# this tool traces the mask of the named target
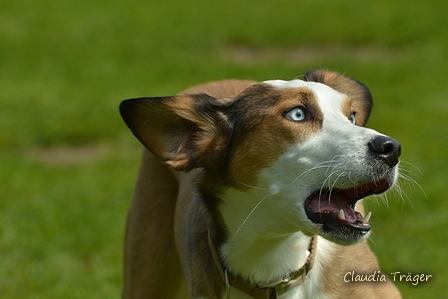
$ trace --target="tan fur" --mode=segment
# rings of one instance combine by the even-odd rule
[[[343,98],[342,107],[341,109],[345,116],[346,114],[347,118],[349,118],[352,111],[356,111],[355,110],[352,106],[352,102],[350,98],[347,96],[346,96]]]
[[[371,110],[371,105],[369,105],[367,101],[360,100],[367,96],[366,90],[358,88],[354,88],[354,81],[363,86],[363,84],[353,79],[346,77],[334,72],[325,71],[321,70],[316,70],[318,71],[308,72],[305,76],[307,81],[311,81],[320,82],[326,84],[334,89],[344,93],[351,99],[353,110],[358,111],[357,118],[357,125],[361,126],[365,126],[369,117],[369,114]]]
[[[182,277],[182,270],[174,241],[174,212],[177,194],[177,181],[166,165],[145,149],[137,183],[127,219],[126,235],[124,253],[125,253],[123,298],[174,298],[181,285]]]
[[[347,272],[355,271],[357,273],[368,274],[372,274],[381,269],[376,258],[368,246],[367,242],[365,241],[352,246],[343,246],[332,243],[334,252],[330,258],[324,264],[323,275],[325,283],[324,292],[330,295],[332,299],[361,298],[401,298],[400,294],[390,280],[383,282],[345,282],[343,279]]]
[[[216,81],[191,87],[182,92],[182,94],[188,94],[205,93],[211,96],[218,98],[233,98],[240,94],[243,90],[256,83],[256,81],[246,80],[224,80],[220,81]]]
[[[200,174],[200,169],[194,169],[188,172],[173,173],[168,165],[180,170],[187,169],[190,162],[182,152],[187,149],[171,143],[160,135],[156,138],[148,139],[160,153],[176,148],[169,155],[161,154],[166,164],[145,149],[139,174],[127,221],[125,244],[124,286],[122,297],[126,299],[147,298],[173,298],[185,288],[185,280],[190,287],[190,292],[208,298],[219,298],[223,291],[223,286],[210,253],[207,240],[207,214],[203,206],[192,200],[194,192],[192,188],[196,177]],[[358,270],[368,272],[379,270],[378,262],[366,242],[347,247],[334,244],[334,253],[324,265],[325,292],[332,298],[400,298],[399,293],[391,283],[381,284],[352,284],[341,281],[344,271]],[[190,88],[182,94],[187,94],[203,92],[218,98],[233,98],[255,82],[249,81],[228,80],[228,81],[215,82]],[[279,147],[265,148],[280,153],[283,148],[278,140],[270,140],[264,143],[263,128],[246,141],[245,150],[273,143]],[[275,124],[277,120],[268,115],[263,121],[262,126],[275,130],[276,134],[270,134],[271,138],[277,134],[291,134],[281,126]],[[254,154],[253,160],[240,169],[250,169],[241,173],[239,179],[250,184],[250,174],[258,169],[251,169],[249,164],[263,165]],[[172,107],[178,111],[188,109],[192,104],[187,95],[181,103]],[[199,139],[197,147],[201,152],[224,141],[214,140],[212,145],[203,143]],[[193,257],[184,256],[189,246],[194,246],[197,254]],[[188,117],[207,124],[199,115],[186,111]],[[293,106],[290,93],[279,105]],[[233,164],[233,173],[238,173],[238,168],[243,161]],[[359,120],[362,124],[367,121],[368,115],[362,115]],[[199,216],[193,221],[189,220],[189,212]],[[298,101],[303,100],[304,93],[296,95]],[[332,76],[322,74],[327,80],[332,81]],[[186,242],[182,241],[187,235],[192,235]],[[187,270],[182,276],[182,267]],[[319,129],[311,126],[311,131]],[[305,131],[296,134],[307,134]],[[191,258],[197,260],[189,262]]]

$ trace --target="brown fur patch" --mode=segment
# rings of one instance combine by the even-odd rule
[[[234,137],[238,142],[231,158],[230,171],[232,178],[238,183],[234,186],[243,190],[245,185],[255,185],[260,171],[273,163],[294,144],[304,141],[319,130],[323,120],[323,116],[313,92],[306,87],[290,88],[281,90],[275,87],[262,84],[253,87],[253,92],[239,100],[245,102],[247,113],[241,121],[252,122],[252,126],[242,126],[250,129],[246,131],[238,130],[239,135]],[[307,119],[302,122],[294,122],[285,118],[285,113],[291,109],[300,106],[307,110]],[[269,98],[260,101],[260,93]]]
[[[370,115],[373,104],[371,93],[365,85],[356,80],[339,74],[334,72],[319,70],[314,71],[310,71],[305,74],[305,80],[310,81],[317,82],[325,84],[338,91],[348,96],[352,102],[352,107],[356,114],[357,125],[361,126],[365,126]]]
[[[347,116],[347,118],[350,118],[351,113],[357,113],[352,106],[352,102],[350,98],[348,96],[344,95],[342,99],[342,102],[341,109],[343,113],[343,114]]]

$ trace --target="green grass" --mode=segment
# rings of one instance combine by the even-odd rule
[[[398,139],[403,147],[402,160],[413,164],[401,164],[425,191],[402,183],[407,196],[403,199],[391,193],[387,207],[381,200],[368,200],[368,208],[373,211],[372,247],[386,272],[433,274],[433,281],[416,287],[406,283],[397,283],[405,298],[447,298],[448,273],[447,240],[444,227],[448,218],[448,202],[445,198],[448,163],[447,155],[448,77],[448,22],[446,1],[291,1],[235,1],[115,1],[4,0],[0,4],[0,179],[2,189],[0,200],[0,293],[3,298],[118,298],[121,290],[122,242],[126,212],[139,164],[140,147],[122,123],[117,110],[120,101],[131,97],[172,94],[194,84],[225,78],[257,79],[292,79],[312,68],[330,68],[356,78],[368,85],[374,95],[375,107],[369,126]]]

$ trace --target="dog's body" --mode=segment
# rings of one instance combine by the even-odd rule
[[[120,108],[122,116],[135,135],[152,153],[145,150],[138,180],[128,219],[125,249],[125,275],[123,298],[173,298],[186,288],[191,298],[242,298],[270,296],[274,293],[280,298],[401,298],[391,282],[347,282],[346,274],[353,271],[357,274],[378,274],[379,266],[366,241],[370,228],[369,217],[358,200],[366,196],[384,192],[395,183],[400,146],[395,140],[363,127],[369,117],[372,103],[369,91],[359,82],[331,72],[315,71],[306,74],[307,81],[269,81],[262,83],[232,80],[211,83],[191,88],[179,96],[148,99],[134,99],[123,102]],[[300,278],[289,284],[282,281],[292,273]],[[288,291],[282,291],[281,285],[288,285]],[[226,278],[231,286],[226,289]]]

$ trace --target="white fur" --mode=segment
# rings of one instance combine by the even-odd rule
[[[228,226],[230,233],[230,240],[221,247],[221,253],[230,269],[254,283],[261,285],[275,285],[282,278],[301,267],[306,262],[306,250],[311,239],[297,230],[295,226],[282,220],[282,215],[278,212],[276,196],[270,195],[268,190],[254,189],[248,193],[230,189],[227,193],[221,210],[224,221]]]
[[[220,248],[220,252],[230,271],[239,274],[252,283],[263,285],[275,284],[281,278],[303,266],[306,260],[306,251],[312,235],[320,234],[319,227],[308,219],[304,210],[304,200],[313,192],[322,188],[346,188],[378,178],[376,173],[367,169],[366,164],[369,158],[366,154],[366,144],[376,135],[381,135],[373,130],[353,125],[341,109],[344,95],[323,84],[298,80],[288,81],[275,80],[263,82],[281,88],[308,86],[317,96],[319,106],[323,114],[322,130],[304,142],[292,145],[275,163],[260,173],[258,185],[245,192],[230,188],[224,196],[220,211],[230,234],[229,241]],[[309,298],[327,299],[322,292],[320,273],[323,256],[331,254],[331,242],[319,237],[319,241],[315,264],[304,283],[295,290],[290,291],[283,297],[288,299]],[[232,298],[248,298],[245,294],[232,289]]]

